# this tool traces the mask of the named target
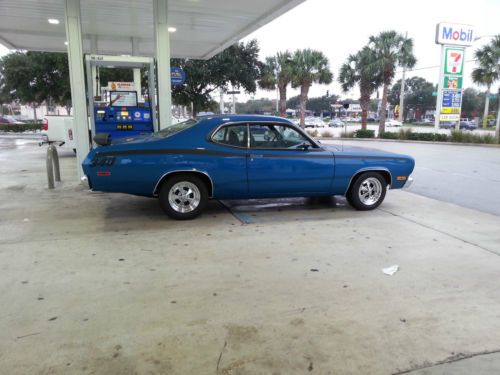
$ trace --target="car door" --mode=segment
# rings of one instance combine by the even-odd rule
[[[218,199],[233,199],[246,198],[248,193],[247,171],[248,123],[233,123],[222,126],[215,130],[211,137],[211,141],[214,147],[210,162],[211,167],[208,171],[215,185],[214,187],[215,195]]]
[[[249,123],[250,145],[247,159],[249,195],[253,197],[292,196],[301,196],[325,194],[330,194],[334,175],[334,154],[319,147],[303,133],[292,125],[275,123]]]

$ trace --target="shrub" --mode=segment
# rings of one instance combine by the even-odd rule
[[[354,136],[356,138],[374,138],[375,134],[375,132],[374,130],[364,129],[359,129],[355,131]]]
[[[37,123],[15,124],[0,124],[0,132],[12,132],[19,133],[27,131],[40,131],[42,128],[42,124],[38,122]]]
[[[404,140],[410,139],[412,132],[411,128],[407,129],[400,129],[399,134],[399,139]]]
[[[333,133],[329,130],[324,130],[326,131],[321,132],[321,136],[327,138],[331,138],[333,137]]]
[[[381,134],[380,138],[385,139],[400,139],[400,134],[393,132],[385,132]]]
[[[306,132],[312,137],[318,137],[318,133],[319,133],[317,129],[306,129]]]
[[[348,132],[343,132],[341,133],[341,137],[346,138],[354,138],[355,134],[355,132],[353,131],[346,131]]]

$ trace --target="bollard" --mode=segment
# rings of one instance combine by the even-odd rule
[[[49,189],[54,189],[55,186],[54,181],[61,182],[60,173],[59,160],[57,150],[54,145],[49,145],[47,151],[46,164],[47,168],[48,186]]]

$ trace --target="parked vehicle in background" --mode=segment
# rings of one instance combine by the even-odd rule
[[[399,121],[394,119],[393,119],[386,120],[385,125],[385,126],[390,127],[401,127],[403,124]]]
[[[470,131],[477,129],[477,127],[474,121],[460,121],[459,129],[462,130],[472,130]],[[456,123],[454,122],[443,122],[445,123],[440,123],[439,127],[442,129],[447,129],[452,130],[456,127]]]
[[[334,119],[330,121],[329,124],[330,127],[344,127],[345,125],[345,123],[339,119]]]
[[[76,146],[74,141],[73,116],[44,116],[42,124],[42,136],[44,137],[44,141],[40,145],[44,143],[53,143],[61,147],[73,150],[74,151],[76,150]]]
[[[3,115],[5,116],[0,116],[0,124],[11,125],[20,124],[24,124],[23,122],[16,120],[13,116],[7,115]]]
[[[322,128],[326,126],[325,122],[320,118],[316,117],[306,117],[305,120],[305,126],[306,128],[310,128],[321,127]]]

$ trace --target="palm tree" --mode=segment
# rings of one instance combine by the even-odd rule
[[[300,125],[303,129],[305,126],[304,120],[305,110],[309,89],[313,83],[327,84],[332,83],[333,75],[329,68],[329,63],[327,58],[319,51],[308,49],[304,49],[295,51],[292,59],[293,63],[292,65],[293,69],[292,86],[294,88],[300,87]]]
[[[485,105],[483,117],[483,127],[486,127],[487,123],[487,118],[489,110],[489,98],[491,86],[500,78],[500,35],[496,35],[493,39],[491,43],[475,51],[475,58],[480,65],[472,71],[472,79],[476,84],[487,86]]]
[[[402,35],[394,31],[385,31],[376,36],[370,36],[369,41],[370,48],[374,51],[376,57],[371,69],[381,71],[383,79],[383,92],[381,106],[379,128],[379,135],[385,132],[386,109],[387,103],[388,89],[391,84],[395,74],[396,66],[410,68],[416,64],[416,59],[413,53],[413,40]]]
[[[274,56],[270,57],[266,57],[266,59],[259,82],[259,86],[263,89],[268,90],[275,90],[277,87],[279,94],[279,113],[283,118],[286,114],[287,85],[291,83],[293,69],[292,68],[292,64],[291,55],[289,51],[279,52]]]
[[[360,104],[362,111],[362,129],[367,129],[367,118],[370,102],[371,94],[380,86],[382,79],[380,71],[374,69],[377,65],[373,63],[376,58],[374,51],[368,47],[365,47],[354,55],[350,55],[345,63],[341,66],[338,79],[343,91],[346,92],[353,88],[357,84],[359,85],[360,93]]]

